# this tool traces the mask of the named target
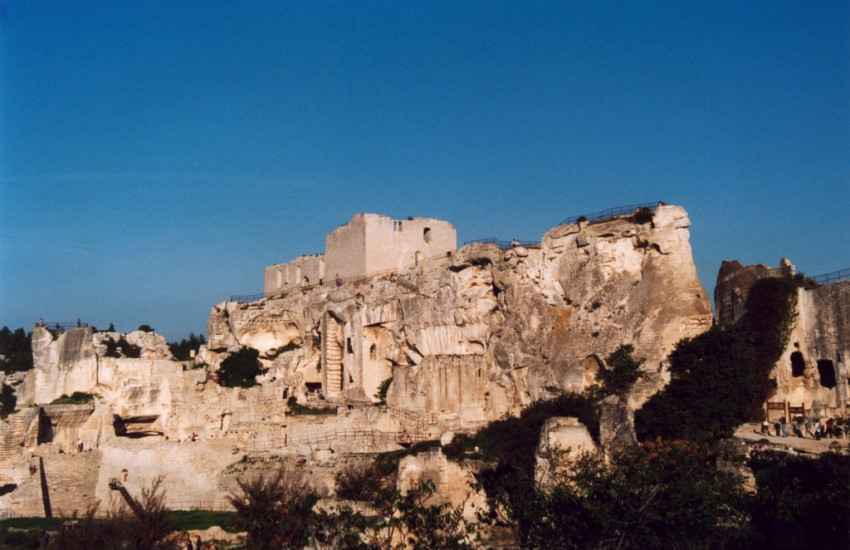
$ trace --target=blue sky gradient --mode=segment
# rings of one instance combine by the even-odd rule
[[[785,256],[809,276],[850,267],[850,2],[354,2],[86,1],[0,0],[0,325],[31,327],[37,319],[87,322],[129,331],[145,322],[172,341],[205,331],[210,307],[234,294],[261,293],[264,266],[324,250],[324,236],[359,212],[442,218],[457,226],[459,242],[486,237],[536,240],[566,217],[657,199],[686,207],[692,220],[691,241],[700,277],[710,294],[722,259],[776,265]]]

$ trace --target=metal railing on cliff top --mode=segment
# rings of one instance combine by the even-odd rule
[[[811,278],[820,285],[824,285],[837,282],[843,280],[850,279],[850,268],[846,268],[841,270],[812,277]]]
[[[647,209],[652,212],[658,204],[665,204],[659,201],[615,207],[595,213],[573,216],[563,221],[558,225],[563,225],[575,223],[581,219],[589,221],[598,221],[633,213],[640,209]],[[271,293],[259,293],[247,295],[231,295],[230,302],[247,303],[254,302],[269,298],[277,298],[285,296],[294,291],[310,290],[317,287],[338,286],[336,280],[322,281],[316,284],[297,286],[284,290]],[[506,249],[518,246],[529,247],[538,245],[540,241],[502,240],[494,238],[484,238],[464,242],[464,246],[473,243],[495,244],[501,249]],[[392,275],[400,270],[393,269],[354,278],[347,278],[342,284],[358,284],[379,277]],[[412,267],[445,260],[447,256],[442,255],[431,258],[427,258],[416,263]]]

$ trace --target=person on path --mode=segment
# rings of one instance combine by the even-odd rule
[[[38,537],[38,548],[41,550],[47,548],[49,541],[50,536],[48,532],[43,528],[41,528]]]
[[[780,418],[780,422],[782,437],[787,437],[787,423],[786,418],[784,415]]]
[[[806,436],[807,435],[813,438],[814,438],[814,435],[811,430],[811,419],[808,418],[808,416],[804,415],[804,424]]]

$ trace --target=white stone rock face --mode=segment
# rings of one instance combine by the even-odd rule
[[[454,251],[453,230],[426,219],[404,222],[405,240],[386,244],[405,257],[416,258],[420,239],[450,254],[409,264],[394,257],[395,270],[375,272],[368,264],[356,268],[376,275],[342,283],[299,285],[268,299],[250,303],[224,302],[213,307],[208,324],[208,342],[193,361],[175,362],[162,336],[138,331],[126,335],[74,329],[55,338],[46,328],[33,330],[34,369],[20,386],[21,407],[47,404],[62,395],[80,391],[94,395],[93,405],[69,410],[44,408],[41,426],[51,425],[36,447],[32,421],[4,431],[3,448],[16,449],[18,470],[27,475],[26,461],[36,454],[48,464],[84,475],[89,496],[109,501],[108,479],[126,470],[138,490],[158,474],[167,474],[165,489],[178,501],[220,502],[233,484],[240,458],[271,453],[317,465],[315,484],[332,492],[333,466],[344,453],[394,450],[406,432],[421,440],[472,430],[551,395],[553,390],[581,391],[593,383],[600,363],[621,344],[632,344],[649,377],[635,387],[615,417],[620,419],[665,383],[665,358],[679,339],[704,332],[711,324],[710,302],[696,275],[688,239],[688,217],[681,207],[658,205],[653,222],[638,224],[630,217],[556,227],[546,234],[539,245],[501,249],[491,244],[473,244]],[[266,371],[255,388],[225,388],[215,382],[220,362],[244,346],[255,348]],[[433,456],[422,471],[437,471],[441,491],[451,504],[476,500],[461,482],[468,474]],[[286,402],[293,397],[302,405],[335,407],[336,415],[289,415]],[[79,465],[57,451],[80,438],[93,450]],[[0,497],[0,509],[15,501],[37,507],[38,487]],[[551,445],[573,447],[573,432],[553,430]],[[138,359],[111,352],[122,337],[128,346],[140,347]],[[622,441],[623,435],[611,429],[610,441]],[[186,443],[194,433],[198,442]]]
[[[553,417],[546,420],[541,430],[540,439],[535,456],[535,480],[540,488],[546,490],[552,488],[556,478],[576,460],[585,454],[596,454],[598,450],[587,428],[577,418],[565,417]]]

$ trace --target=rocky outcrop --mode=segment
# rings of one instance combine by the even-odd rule
[[[37,508],[37,486],[30,481],[27,461],[36,457],[50,466],[50,479],[63,479],[64,470],[85,477],[85,493],[108,503],[108,478],[128,475],[126,486],[138,491],[158,475],[166,473],[165,490],[174,504],[218,505],[234,484],[244,458],[267,457],[310,464],[314,486],[331,495],[334,469],[345,454],[394,450],[405,433],[420,439],[449,439],[449,434],[472,430],[559,391],[581,391],[593,383],[600,365],[620,344],[631,344],[647,375],[624,400],[610,404],[602,447],[626,444],[633,433],[614,426],[666,382],[665,358],[678,340],[704,332],[712,322],[710,304],[692,262],[686,211],[679,207],[659,204],[651,218],[627,216],[560,226],[546,233],[538,245],[502,249],[492,244],[473,244],[430,259],[416,255],[412,266],[352,280],[293,286],[268,299],[247,303],[224,302],[213,307],[208,324],[208,343],[193,361],[174,361],[162,336],[140,331],[123,334],[77,328],[57,336],[41,326],[33,330],[34,369],[17,388],[20,408],[37,411],[36,420],[4,431],[16,445],[25,442],[12,477],[24,489],[0,496],[0,509],[12,502]],[[468,475],[438,455],[405,467],[411,480],[420,474],[439,483],[449,503],[474,502],[476,495],[453,487]],[[253,388],[228,388],[216,381],[221,362],[244,346],[256,349],[265,370]],[[86,392],[93,398],[88,405],[50,405],[58,396]],[[291,411],[286,402],[293,396],[305,410]],[[309,407],[330,408],[333,414],[310,414]],[[84,453],[58,453],[71,449],[82,439]]]
[[[546,420],[541,430],[540,439],[535,455],[535,480],[540,489],[549,490],[554,486],[556,478],[568,468],[571,463],[585,454],[595,454],[599,451],[586,426],[576,418],[568,417],[553,417]]]
[[[783,277],[803,283],[798,289],[792,330],[787,347],[774,367],[771,376],[776,382],[777,391],[770,401],[784,402],[793,407],[803,407],[810,417],[849,415],[848,378],[850,374],[847,358],[850,353],[850,281],[846,280],[818,286],[795,275],[795,268],[788,259],[782,259],[779,268],[771,268],[764,265],[744,266],[737,262],[724,262],[720,269],[715,295],[717,306],[716,319],[721,323],[737,322],[746,312],[745,303],[750,288],[757,280],[767,277]],[[776,420],[782,412],[775,412]]]
[[[400,409],[437,415],[466,427],[514,413],[532,401],[549,395],[547,387],[579,392],[592,382],[599,363],[620,344],[632,344],[650,376],[629,396],[632,407],[642,402],[665,382],[663,366],[668,352],[679,339],[704,332],[711,324],[709,298],[697,278],[689,243],[687,214],[678,206],[658,205],[651,222],[637,223],[629,215],[597,223],[584,222],[557,227],[544,236],[539,246],[502,249],[490,244],[472,244],[434,262],[340,286],[317,286],[259,302],[244,304],[222,303],[214,308],[209,322],[210,350],[220,358],[246,344],[259,350],[272,378],[285,381],[293,394],[303,396],[320,387],[326,397],[336,398],[352,387],[373,400],[381,383],[392,376],[386,402]]]

